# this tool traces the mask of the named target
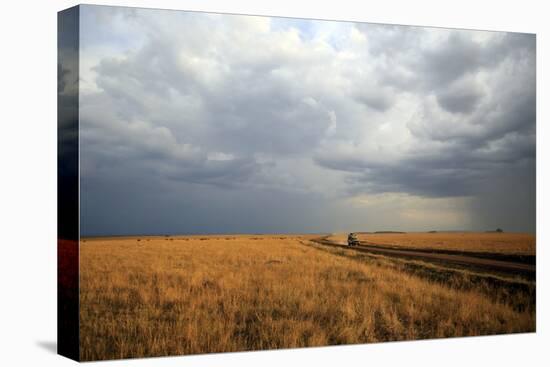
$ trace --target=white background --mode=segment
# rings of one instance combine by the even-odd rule
[[[0,318],[0,366],[69,365],[75,363],[55,354],[56,324],[56,33],[57,11],[78,3],[71,1],[21,1],[3,2],[0,18],[0,87],[2,92],[0,102]],[[333,347],[266,352],[241,353],[105,362],[101,365],[164,366],[255,366],[306,365],[331,366],[343,364],[449,366],[487,365],[510,366],[543,366],[550,362],[549,301],[548,273],[545,267],[548,262],[548,188],[549,133],[546,123],[548,116],[548,71],[543,65],[549,65],[549,27],[543,1],[478,1],[404,0],[362,1],[340,0],[321,5],[319,1],[277,0],[202,0],[113,1],[97,1],[96,4],[120,5],[298,17],[515,31],[537,33],[537,292],[537,333],[533,334]]]

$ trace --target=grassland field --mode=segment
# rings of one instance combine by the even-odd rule
[[[80,240],[80,352],[82,360],[108,359],[332,345],[523,332],[535,331],[535,283],[517,276],[503,277],[457,270],[419,262],[358,253],[321,245],[312,241],[317,235],[201,235],[195,236],[89,238]],[[464,246],[472,251],[535,251],[529,239],[524,243],[512,239],[499,246],[481,241]],[[393,245],[400,243],[404,246],[442,246],[449,248],[464,242],[434,235],[432,243],[421,236],[412,239],[384,237]],[[371,239],[378,242],[384,235]]]

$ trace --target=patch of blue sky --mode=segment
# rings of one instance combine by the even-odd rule
[[[306,19],[289,18],[281,17],[272,17],[270,22],[271,30],[276,32],[277,31],[283,31],[291,29],[296,29],[299,33],[300,36],[303,41],[310,41],[315,38],[315,22],[319,22],[318,21]]]
[[[315,40],[322,40],[326,42],[336,50],[342,49],[346,44],[352,29],[355,27],[355,23],[351,22],[323,20],[301,19],[295,18],[273,17],[271,20],[271,31],[282,31],[290,29],[296,29],[299,33],[301,39],[305,42],[309,42]]]

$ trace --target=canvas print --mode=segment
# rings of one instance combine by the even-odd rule
[[[59,12],[58,113],[58,270],[58,353],[82,361],[276,349],[534,332],[536,323],[536,189],[536,38],[534,34],[135,8],[83,5]]]

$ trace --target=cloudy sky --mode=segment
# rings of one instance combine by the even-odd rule
[[[535,35],[400,26],[91,6],[82,6],[80,18],[81,235],[265,232],[309,232],[446,229],[535,231]]]

